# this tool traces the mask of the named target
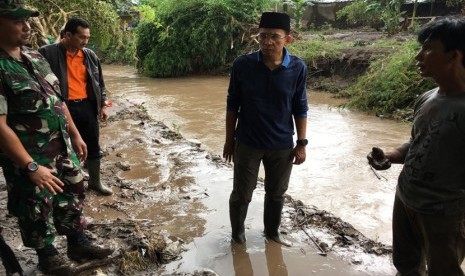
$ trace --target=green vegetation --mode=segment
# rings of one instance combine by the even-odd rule
[[[337,18],[346,18],[347,23],[354,25],[367,25],[375,27],[382,25],[384,30],[389,34],[394,34],[400,31],[401,27],[399,23],[404,14],[401,10],[401,6],[405,3],[405,0],[357,0],[337,12]]]
[[[334,92],[338,91],[340,96],[349,98],[348,107],[367,112],[388,116],[392,116],[398,119],[409,119],[415,99],[424,92],[434,87],[434,83],[430,80],[425,79],[420,76],[416,67],[414,57],[420,48],[413,36],[393,37],[388,37],[369,42],[362,40],[342,40],[335,38],[329,38],[322,35],[315,35],[313,31],[313,38],[296,40],[288,46],[288,50],[293,54],[303,59],[309,68],[317,68],[322,59],[335,61],[340,60],[346,54],[348,49],[359,46],[374,51],[369,68],[364,75],[360,76],[355,83],[345,90],[341,91],[334,85],[333,80],[320,80],[318,89],[325,87],[326,90]]]
[[[351,46],[349,42],[345,42],[330,40],[325,40],[323,36],[319,36],[319,39],[303,40],[299,40],[295,41],[288,46],[289,51],[293,54],[301,58],[310,66],[314,64],[318,59],[325,58],[330,59],[339,58],[342,54],[342,50],[347,48]]]
[[[283,0],[283,2],[289,5],[293,8],[294,12],[295,26],[296,29],[300,31],[301,29],[301,20],[303,17],[303,15],[307,6],[311,6],[314,5],[315,0]]]
[[[301,18],[305,7],[313,4],[313,0],[248,0],[139,0],[136,5],[130,0],[26,0],[27,4],[34,6],[41,12],[41,17],[32,19],[35,36],[33,45],[38,46],[55,41],[65,22],[72,17],[79,16],[91,22],[91,48],[95,49],[103,61],[109,63],[115,62],[129,64],[137,62],[138,68],[146,75],[153,77],[172,77],[224,69],[229,66],[236,57],[258,47],[254,36],[257,32],[257,23],[262,12],[286,3],[290,6],[297,24],[293,27],[299,31]],[[374,56],[383,56],[387,51],[394,54],[375,60],[370,60],[371,64],[366,74],[358,78],[355,84],[341,94],[350,98],[349,106],[366,111],[384,114],[394,114],[411,107],[416,96],[433,86],[433,82],[419,77],[413,58],[418,48],[417,42],[398,40],[392,38],[377,40],[373,42],[363,40],[363,37],[355,41],[330,39],[324,36],[338,31],[328,24],[312,31],[314,38],[297,40],[289,46],[290,53],[300,57],[311,67],[318,68],[317,63],[325,59],[341,61],[347,50],[353,47],[359,47],[373,50]],[[383,27],[386,32],[393,34],[399,30],[400,6],[404,0],[357,0],[337,13],[338,18],[346,18],[347,22],[355,26]],[[128,30],[120,18],[121,14],[134,14],[134,10],[140,14],[140,18],[133,18],[139,23],[135,29]],[[325,87],[339,88],[331,78]],[[454,0],[457,6],[464,0]],[[332,74],[335,68],[328,68]]]
[[[69,18],[78,17],[84,18],[91,24],[92,28],[91,32],[92,38],[92,42],[99,47],[104,48],[109,45],[115,32],[118,27],[118,15],[112,5],[103,1],[92,0],[70,1],[35,0],[28,0],[27,3],[40,11],[40,20],[32,24],[40,24],[38,29],[43,32],[40,34],[47,39],[52,41],[59,37],[60,30],[62,29]]]
[[[89,47],[97,51],[100,58],[107,62],[114,62],[133,63],[134,59],[134,53],[133,34],[126,32],[121,29],[119,16],[117,12],[124,5],[129,6],[131,1],[116,0],[110,1],[88,0],[81,0],[77,1],[73,0],[61,0],[57,1],[49,0],[26,0],[27,4],[34,7],[40,11],[40,18],[33,18],[31,24],[35,32],[35,36],[32,43],[35,47],[54,42],[58,39],[60,31],[64,26],[68,19],[75,17],[80,17],[88,21],[91,26],[91,37]]]
[[[367,12],[368,8],[368,3],[364,0],[356,0],[351,4],[344,7],[336,13],[337,19],[345,18],[348,25],[351,26],[365,25],[366,26],[375,27],[382,26],[381,13],[379,10],[372,10],[371,12]]]
[[[249,1],[235,0],[163,0],[159,1],[145,1],[154,11],[154,20],[142,22],[138,28],[137,49],[137,54],[141,61],[141,69],[144,74],[153,77],[171,77],[184,75],[196,72],[203,72],[212,70],[228,64],[253,42],[251,38],[255,31],[256,23],[261,12],[269,7],[274,0],[253,0]]]
[[[132,29],[127,31],[119,31],[118,34],[113,37],[108,47],[101,49],[96,49],[102,62],[107,63],[111,63],[135,65],[135,64],[138,59],[136,55],[136,43],[135,45],[136,38],[136,34]]]
[[[414,102],[419,95],[434,87],[433,81],[420,76],[414,58],[420,47],[413,36],[389,36],[370,42],[362,39],[354,40],[343,40],[335,38],[329,38],[322,35],[313,35],[317,38],[294,41],[288,48],[291,53],[300,57],[306,62],[309,68],[319,68],[319,70],[331,70],[330,75],[334,68],[321,68],[321,61],[325,59],[332,61],[341,61],[344,56],[350,55],[352,47],[360,46],[363,52],[372,53],[371,57],[365,57],[370,64],[366,72],[357,79],[349,88],[342,90],[335,84],[333,79],[319,79],[315,82],[311,76],[309,81],[315,84],[314,88],[338,93],[342,97],[347,97],[349,101],[346,106],[352,108],[389,117],[409,120]],[[350,59],[346,65],[350,68]],[[344,75],[343,69],[338,74]],[[359,70],[353,68],[347,70]]]
[[[381,114],[399,115],[401,117],[408,119],[408,114],[404,110],[411,110],[414,102],[417,97],[424,92],[434,87],[434,83],[431,80],[425,79],[420,76],[416,67],[414,57],[419,48],[418,42],[412,40],[404,43],[399,49],[399,51],[393,51],[393,54],[372,63],[367,73],[359,78],[355,84],[348,89],[347,93],[351,98],[348,106],[357,108],[364,111],[374,112]]]

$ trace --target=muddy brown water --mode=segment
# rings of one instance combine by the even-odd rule
[[[302,165],[294,167],[288,192],[293,198],[328,211],[348,222],[368,237],[387,244],[391,244],[391,213],[396,181],[401,167],[396,165],[390,170],[374,174],[367,164],[365,156],[372,146],[395,147],[409,138],[410,125],[382,119],[335,107],[342,101],[331,98],[330,94],[309,92],[309,113],[307,136],[310,142],[307,151],[307,161]],[[181,215],[175,224],[168,227],[175,234],[183,236],[179,229],[194,237],[182,259],[167,266],[166,271],[191,271],[196,268],[209,269],[221,275],[392,275],[394,270],[388,258],[375,258],[367,256],[343,258],[343,254],[330,254],[326,257],[319,256],[313,246],[293,248],[283,248],[265,243],[262,235],[263,189],[258,188],[254,195],[246,222],[247,247],[231,247],[229,239],[229,223],[227,202],[232,185],[232,169],[213,170],[200,166],[194,175],[196,184],[205,188],[209,195],[201,206],[192,207],[192,212],[199,213],[205,212],[203,219],[189,222],[189,211]],[[224,139],[224,125],[226,92],[229,79],[225,77],[202,76],[167,79],[151,79],[140,76],[131,67],[115,66],[104,66],[104,72],[107,86],[113,95],[121,97],[134,104],[143,103],[152,117],[163,122],[172,129],[180,132],[185,138],[198,142],[214,155],[221,156]],[[149,170],[140,167],[136,170],[128,171],[124,177],[128,179],[150,178],[155,182],[164,175],[151,175]],[[128,159],[147,158],[151,153],[132,152],[129,147],[125,154]],[[155,217],[159,211],[140,213],[140,219]],[[167,216],[173,216],[168,208],[162,212]],[[109,139],[116,136],[107,131]],[[349,265],[349,263],[363,263],[363,265]]]

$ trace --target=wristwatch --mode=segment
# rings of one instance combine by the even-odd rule
[[[304,148],[307,144],[308,146],[308,140],[306,139],[300,139],[296,141],[297,145],[304,146]]]
[[[32,161],[28,163],[25,168],[26,173],[32,173],[37,171],[39,167],[38,163],[34,161]]]

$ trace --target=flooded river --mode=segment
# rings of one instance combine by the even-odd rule
[[[332,213],[351,224],[369,238],[391,245],[391,213],[396,182],[401,166],[395,165],[389,170],[375,174],[366,163],[366,155],[372,147],[377,145],[388,148],[398,146],[409,138],[410,125],[382,119],[335,107],[342,101],[331,98],[330,94],[309,92],[309,116],[307,130],[309,145],[307,151],[307,161],[299,166],[294,166],[288,193],[294,198]],[[171,128],[180,132],[185,138],[200,142],[204,148],[216,155],[221,155],[224,141],[224,127],[226,92],[229,79],[225,77],[192,77],[169,79],[152,79],[139,76],[131,67],[105,66],[104,71],[107,86],[111,92],[110,96],[123,96],[130,102],[143,103],[153,118],[162,121]],[[220,228],[219,232],[210,233],[210,239],[201,239],[189,246],[199,248],[184,256],[185,262],[196,262],[224,273],[219,275],[266,275],[268,253],[276,249],[252,240],[248,245],[248,249],[241,254],[235,255],[246,259],[255,273],[233,273],[232,263],[223,256],[231,250],[227,238],[229,231],[229,223],[219,223],[214,220],[209,223]],[[336,268],[345,264],[336,260],[321,262],[316,266],[303,266],[299,270],[299,252],[287,251],[284,254],[288,271],[272,275],[309,275],[308,269],[319,275],[389,275],[393,273],[393,268],[389,267],[378,273],[333,272]],[[222,185],[214,187],[221,198],[211,199],[213,208],[225,208],[232,185],[232,171]],[[264,195],[257,191],[254,197],[246,223],[249,229],[260,229],[261,219],[249,220],[255,211],[259,218],[263,207],[258,205],[255,209],[254,200]],[[197,174],[206,174],[210,181],[223,177],[210,172],[201,172]],[[218,255],[208,261],[199,260],[199,255]],[[220,212],[218,219],[228,222],[227,212]],[[280,249],[278,254],[272,253],[273,258],[284,260]],[[220,264],[226,261],[229,265]]]

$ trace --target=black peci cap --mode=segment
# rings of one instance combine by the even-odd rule
[[[282,29],[288,33],[289,31],[290,33],[290,16],[284,13],[270,12],[264,12],[261,17],[259,25],[259,28],[265,28]]]

